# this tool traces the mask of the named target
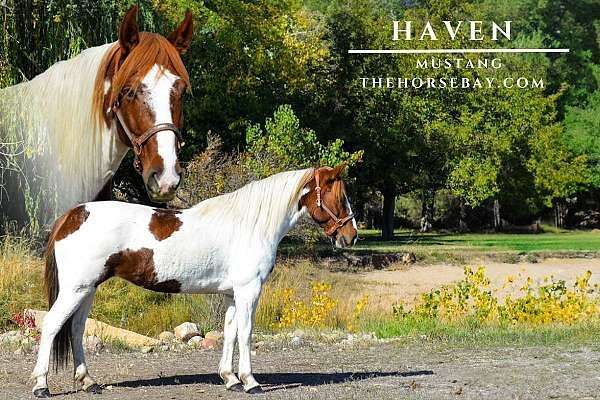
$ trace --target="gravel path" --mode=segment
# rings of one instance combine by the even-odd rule
[[[410,345],[391,343],[362,344],[350,347],[311,345],[293,349],[261,350],[254,357],[255,376],[264,386],[266,394],[257,397],[264,399],[435,399],[540,399],[544,398],[567,399],[600,398],[600,349],[585,347],[488,348],[484,349],[461,348],[447,349],[438,344],[432,347],[425,344]],[[68,372],[50,375],[50,389],[58,399],[205,399],[221,398],[225,399],[250,398],[245,394],[226,392],[220,382],[216,373],[220,352],[209,350],[149,353],[129,352],[104,352],[88,357],[91,372],[105,388],[103,394],[94,396],[79,392],[73,394]],[[0,354],[0,399],[32,399],[28,378],[35,361],[33,354],[19,355],[6,352]]]

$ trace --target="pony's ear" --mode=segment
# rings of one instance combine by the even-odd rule
[[[333,169],[332,173],[335,178],[339,178],[344,172],[347,168],[347,164],[346,162],[342,162],[342,163],[335,167]]]
[[[138,5],[133,5],[126,14],[121,24],[119,32],[119,44],[125,56],[130,53],[133,49],[139,42],[139,29],[137,21]]]
[[[191,43],[193,34],[193,20],[191,11],[188,9],[186,12],[184,19],[178,28],[169,35],[168,40],[173,44],[180,54],[185,53],[188,49]]]

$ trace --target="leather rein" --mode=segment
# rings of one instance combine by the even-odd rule
[[[143,134],[138,137],[133,136],[119,114],[119,101],[116,101],[112,108],[112,110],[117,119],[131,143],[135,155],[133,163],[135,169],[141,176],[143,172],[143,167],[140,158],[139,158],[145,144],[151,138],[157,133],[161,131],[172,131],[176,137],[176,143],[178,151],[185,144],[180,129],[175,125],[171,123],[165,123],[157,124],[146,130]]]
[[[316,186],[315,189],[317,197],[316,203],[318,207],[322,209],[330,216],[334,223],[331,227],[325,230],[326,235],[333,236],[337,231],[339,229],[345,225],[346,223],[354,218],[354,214],[352,213],[343,218],[340,218],[333,213],[326,205],[321,198],[321,189],[319,181],[319,175],[316,170],[315,175]]]

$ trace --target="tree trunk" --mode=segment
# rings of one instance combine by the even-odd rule
[[[494,228],[494,230],[498,231],[502,229],[502,224],[500,212],[500,205],[498,200],[494,198],[493,208]]]
[[[460,203],[459,224],[459,229],[462,233],[468,230],[468,226],[466,221],[467,215],[467,208],[464,200],[461,199]]]
[[[382,226],[382,239],[387,240],[392,240],[394,236],[394,222],[395,202],[396,194],[393,189],[386,189],[383,193],[383,203]]]
[[[563,202],[559,200],[558,199],[555,203],[554,208],[554,213],[555,227],[558,228],[563,228],[564,226],[565,218],[567,210],[567,209]]]
[[[432,228],[434,211],[435,189],[424,189],[422,199],[422,214],[420,230],[422,232],[429,232]]]

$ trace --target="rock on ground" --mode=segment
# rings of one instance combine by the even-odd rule
[[[190,339],[195,336],[200,336],[200,331],[198,327],[195,323],[189,322],[185,322],[178,326],[174,330],[174,334],[177,339],[186,342]]]
[[[215,349],[218,345],[217,339],[206,337],[202,340],[201,344],[202,348],[209,349]]]
[[[205,338],[213,339],[219,342],[223,340],[224,336],[223,332],[219,331],[210,331],[205,334]]]
[[[190,346],[196,348],[200,348],[202,345],[204,339],[200,336],[195,336],[191,338],[190,338],[187,343]]]
[[[175,340],[176,338],[174,333],[169,331],[164,331],[158,335],[159,340],[160,340],[163,342],[170,342]]]

